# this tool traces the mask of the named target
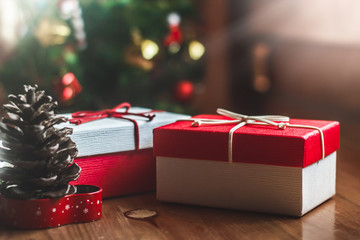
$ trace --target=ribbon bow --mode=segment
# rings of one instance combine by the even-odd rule
[[[286,127],[314,129],[320,131],[321,144],[322,160],[325,156],[324,137],[321,129],[317,127],[313,126],[293,124],[289,123],[290,118],[286,116],[274,115],[253,116],[249,116],[233,112],[220,108],[216,110],[218,114],[229,117],[235,120],[217,119],[188,119],[184,121],[193,121],[192,126],[197,127],[204,125],[214,125],[237,124],[229,131],[228,144],[228,160],[231,164],[234,161],[232,156],[233,152],[233,136],[235,131],[240,128],[248,124],[255,125],[266,125],[278,127],[280,129],[285,129]]]
[[[120,104],[113,109],[109,109],[97,111],[79,111],[72,114],[72,119],[68,119],[70,123],[78,125],[84,123],[101,119],[106,118],[118,118],[130,121],[134,124],[135,130],[134,134],[135,136],[135,147],[137,151],[139,148],[139,129],[137,121],[133,119],[124,116],[134,116],[143,117],[150,121],[155,117],[155,114],[150,114],[156,112],[160,112],[155,110],[147,112],[137,113],[133,113],[129,112],[131,105],[125,102]],[[124,107],[125,111],[118,111]]]

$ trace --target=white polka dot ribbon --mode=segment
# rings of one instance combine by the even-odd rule
[[[218,114],[232,118],[235,120],[217,119],[196,119],[198,118],[180,120],[183,121],[193,121],[192,126],[198,127],[202,125],[216,125],[237,124],[229,131],[228,142],[228,162],[231,163],[233,162],[233,136],[235,131],[240,128],[248,124],[255,125],[266,125],[278,127],[280,129],[284,129],[287,127],[298,128],[302,128],[313,129],[319,131],[320,135],[321,142],[322,160],[325,156],[324,138],[322,130],[318,127],[306,125],[290,124],[289,122],[290,118],[286,116],[273,115],[253,116],[249,116],[236,113],[220,108],[216,110]]]

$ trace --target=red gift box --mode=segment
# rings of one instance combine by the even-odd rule
[[[210,123],[196,128],[188,121],[181,121],[154,129],[154,154],[157,158],[157,199],[166,201],[209,206],[301,216],[328,199],[335,194],[336,158],[336,151],[339,147],[339,123],[335,121],[330,121],[291,119],[287,122],[259,121],[257,117],[239,117],[239,119],[216,115],[200,115],[193,118],[191,122],[199,122],[204,121]],[[240,123],[245,123],[238,130],[233,127]]]
[[[103,189],[102,197],[106,198],[143,192],[154,191],[156,186],[155,182],[156,176],[156,171],[155,167],[156,163],[155,157],[153,157],[153,149],[142,149],[135,151],[129,151],[83,157],[76,158],[75,161],[82,169],[82,173],[76,181],[70,184],[87,184],[99,186]]]
[[[79,151],[78,156],[75,161],[82,169],[80,177],[71,184],[89,184],[98,186],[102,188],[104,198],[151,191],[155,190],[156,171],[155,168],[156,162],[152,149],[153,144],[152,131],[156,127],[171,123],[179,119],[189,117],[184,115],[155,110],[140,108],[136,107],[132,108],[129,103],[123,103],[111,109],[96,111],[82,111],[73,113],[69,123],[62,127],[71,127],[73,130],[72,139],[76,144]]]

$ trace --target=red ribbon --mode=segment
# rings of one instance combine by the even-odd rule
[[[120,104],[113,109],[109,109],[97,111],[79,111],[72,114],[73,119],[69,119],[70,123],[78,125],[84,123],[101,119],[106,118],[118,118],[130,121],[134,124],[135,130],[134,134],[135,138],[135,147],[137,151],[139,148],[139,128],[136,120],[128,118],[124,116],[137,116],[147,118],[150,122],[155,116],[155,114],[150,114],[155,112],[159,112],[161,111],[154,110],[147,112],[137,113],[133,113],[129,112],[131,105],[126,102]],[[116,110],[123,109],[121,108],[125,108],[125,111],[121,112]]]

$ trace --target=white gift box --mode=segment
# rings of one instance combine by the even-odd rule
[[[123,116],[127,119],[112,117],[107,117],[83,123],[77,125],[69,123],[59,125],[58,128],[69,127],[73,129],[73,134],[69,136],[76,144],[79,152],[75,161],[82,169],[79,179],[70,183],[74,184],[95,185],[103,188],[103,197],[105,198],[125,195],[144,192],[154,191],[156,187],[156,161],[153,155],[153,137],[152,132],[154,128],[174,122],[179,119],[189,118],[189,116],[161,111],[154,112],[150,109],[135,107],[131,107],[128,114]],[[150,120],[145,117],[130,115],[134,113],[136,114],[141,113],[156,115]],[[124,109],[116,109],[116,112],[122,113]],[[66,114],[65,117],[71,118],[71,114]],[[129,119],[135,120],[137,125]]]
[[[339,146],[339,123],[334,121],[325,121],[292,119],[285,130],[284,125],[268,126],[254,126],[249,124],[238,129],[234,132],[232,146],[232,160],[228,159],[228,146],[229,132],[235,125],[220,125],[202,126],[198,128],[192,127],[188,121],[182,121],[154,129],[154,153],[157,159],[157,199],[163,201],[223,208],[299,216],[303,215],[330,198],[335,195],[336,177],[336,151]],[[220,116],[208,115],[194,118],[217,118]]]

